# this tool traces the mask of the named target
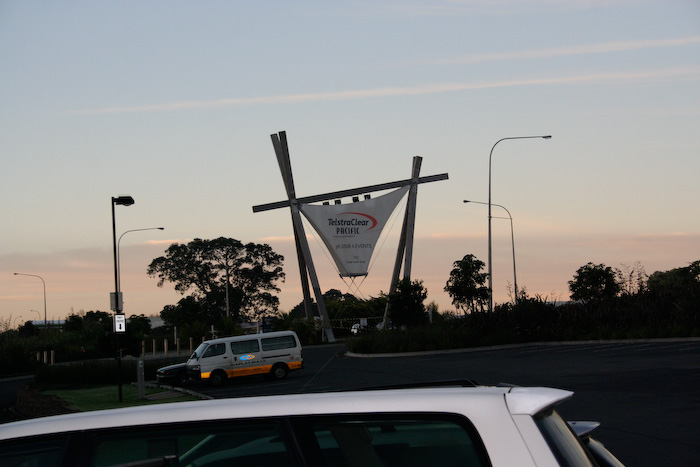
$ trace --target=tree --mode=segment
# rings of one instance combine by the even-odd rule
[[[573,280],[568,282],[572,300],[579,300],[585,302],[597,302],[614,298],[621,292],[621,286],[618,279],[621,273],[614,269],[603,264],[594,264],[590,262],[576,270]]]
[[[422,281],[411,281],[408,277],[398,282],[396,291],[389,296],[390,306],[390,312],[392,321],[395,326],[417,327],[428,323],[428,316],[423,302],[427,297],[427,291],[423,286]]]
[[[672,269],[668,271],[656,271],[649,276],[647,283],[649,291],[657,295],[662,296],[680,297],[685,296],[697,298],[700,297],[700,260],[692,263],[688,266],[679,268]]]
[[[462,260],[454,262],[452,271],[444,289],[451,296],[453,305],[458,309],[462,309],[466,312],[483,311],[484,306],[488,303],[489,292],[488,288],[484,284],[489,274],[480,272],[486,264],[471,254],[464,256]]]
[[[237,239],[220,237],[212,240],[195,239],[187,244],[172,244],[166,251],[166,255],[153,260],[147,270],[149,276],[158,278],[158,286],[162,287],[165,282],[173,282],[175,290],[184,295],[189,292],[203,310],[218,313],[222,318],[226,312],[226,292],[228,291],[229,310],[236,321],[243,319],[257,319],[264,315],[277,313],[279,298],[272,294],[279,292],[278,281],[284,281],[285,275],[282,269],[284,257],[275,253],[268,244],[242,243]]]
[[[618,277],[618,282],[621,288],[621,294],[624,296],[632,296],[644,293],[647,289],[647,284],[649,277],[646,273],[644,268],[638,260],[633,266],[630,266],[623,264],[622,269],[617,271]]]

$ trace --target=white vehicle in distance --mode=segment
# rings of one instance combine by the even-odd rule
[[[571,397],[572,392],[548,388],[444,386],[270,396],[163,404],[49,417],[5,424],[0,431],[0,465],[103,466],[109,465],[150,466],[170,465],[212,467],[222,465],[251,466],[403,466],[596,466],[594,457],[574,431],[554,410],[554,406]],[[601,465],[621,465],[613,456],[610,463]]]
[[[277,379],[284,379],[290,371],[295,371],[303,368],[302,348],[298,336],[292,331],[279,331],[275,332],[228,337],[205,341],[199,345],[187,362],[187,372],[190,379],[210,381],[213,385],[220,385],[229,378],[243,376],[262,374]]]

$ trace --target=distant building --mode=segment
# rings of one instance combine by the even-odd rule
[[[47,320],[49,321],[41,320],[31,320],[32,325],[39,328],[60,328],[65,324],[65,320]]]

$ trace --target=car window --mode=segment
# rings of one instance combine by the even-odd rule
[[[253,339],[249,340],[230,343],[232,354],[236,355],[254,352],[259,352],[259,344],[257,339]]]
[[[550,409],[537,414],[534,418],[538,427],[561,466],[592,466],[593,464],[589,458],[587,453],[581,442],[568,425],[559,415],[556,411]]]
[[[225,344],[223,343],[219,343],[217,344],[210,344],[204,353],[203,357],[205,358],[224,354],[225,352]]]
[[[96,467],[106,466],[171,458],[170,465],[187,466],[217,466],[224,465],[249,466],[295,466],[297,463],[286,439],[282,422],[278,420],[243,420],[245,421],[151,426],[125,430],[110,430],[99,432],[94,435],[94,445],[90,465]]]
[[[68,443],[69,435],[64,435],[41,437],[34,437],[23,440],[13,440],[4,442],[0,442],[0,465],[5,466],[49,466],[60,465],[65,454]]]
[[[406,467],[431,465],[478,466],[489,466],[490,462],[482,441],[471,423],[462,417],[440,414],[425,414],[406,416],[395,414],[384,416],[366,414],[338,417],[314,417],[306,420],[307,427],[297,432],[311,432],[313,441],[317,444],[320,455],[313,465],[325,465],[330,467],[361,466],[397,466]]]
[[[287,335],[289,336],[284,336],[269,338],[262,338],[262,347],[264,351],[269,351],[283,349],[292,348],[296,347],[296,341],[293,335]]]

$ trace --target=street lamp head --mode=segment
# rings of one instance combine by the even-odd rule
[[[162,231],[163,229],[164,231],[164,227],[158,227],[157,229]]]
[[[469,200],[463,200],[463,203],[468,203],[471,201]]]
[[[541,138],[546,139],[550,139],[553,137],[550,135],[546,135],[548,136],[544,136]]]
[[[125,196],[113,197],[112,200],[115,205],[119,205],[128,206],[133,205],[135,201],[134,201],[133,197],[126,195]]]

